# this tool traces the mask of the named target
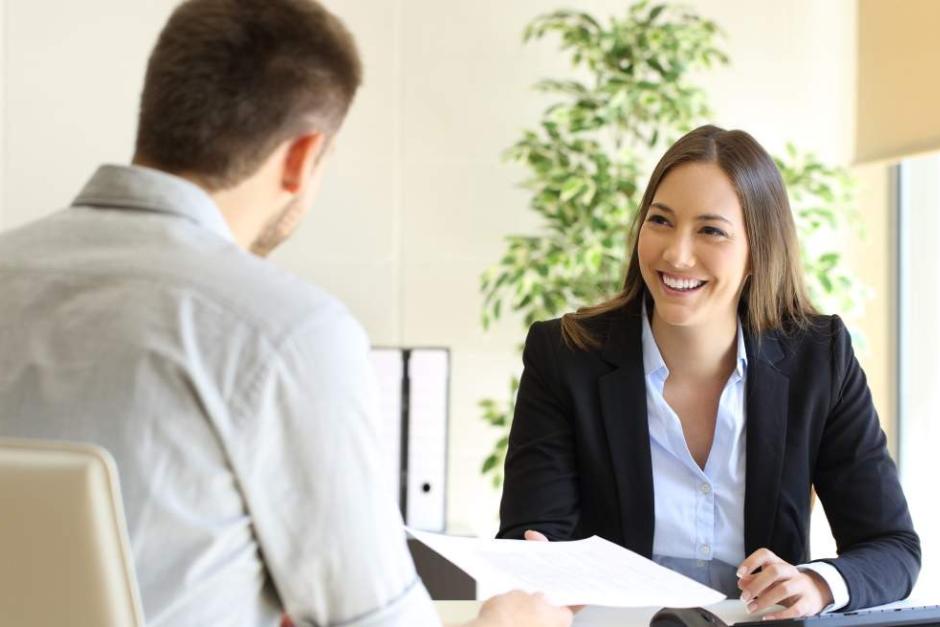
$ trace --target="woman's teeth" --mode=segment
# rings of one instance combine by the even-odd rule
[[[665,274],[661,274],[663,282],[669,287],[676,290],[685,291],[693,290],[705,284],[705,281],[690,279],[676,279]]]

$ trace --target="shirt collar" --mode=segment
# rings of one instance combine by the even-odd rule
[[[220,210],[206,191],[185,179],[157,170],[140,166],[102,165],[89,180],[73,202],[71,206],[87,206],[136,211],[148,211],[170,214],[185,218],[216,233],[227,240],[234,241],[232,233]]]
[[[642,345],[645,376],[661,372],[668,376],[668,370],[654,337],[651,328],[645,298],[642,307]],[[737,357],[735,371],[735,375],[737,379],[743,378],[747,364],[747,357],[743,329],[740,319],[738,319],[736,339],[737,349]]]
[[[668,370],[651,330],[645,298],[642,307],[642,343],[644,370],[646,376],[657,373],[662,370],[668,376]]]

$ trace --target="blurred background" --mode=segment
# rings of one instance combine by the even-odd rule
[[[341,134],[318,203],[300,231],[273,258],[277,264],[329,290],[348,305],[378,347],[446,348],[446,372],[443,525],[452,534],[493,535],[498,523],[499,419],[512,377],[522,371],[518,348],[525,336],[526,307],[508,296],[500,316],[484,330],[482,275],[507,255],[507,235],[545,236],[545,216],[532,209],[531,161],[506,159],[506,150],[543,122],[545,110],[562,96],[532,89],[539,80],[584,78],[552,33],[524,44],[522,33],[536,17],[567,7],[557,0],[327,0],[326,5],[343,18],[359,42],[366,69],[365,82]],[[789,159],[809,203],[822,202],[821,222],[834,222],[817,245],[837,269],[813,266],[824,311],[842,315],[851,329],[892,451],[898,460],[926,555],[920,590],[940,587],[940,515],[936,504],[939,442],[940,384],[936,362],[940,349],[940,248],[940,160],[929,152],[940,147],[940,91],[931,75],[940,62],[935,30],[940,23],[940,3],[923,0],[785,0],[757,3],[746,0],[702,0],[684,3],[685,11],[718,27],[713,40],[729,62],[690,68],[683,80],[698,86],[711,111],[698,121],[749,131],[773,154]],[[10,229],[66,206],[100,162],[126,163],[132,154],[138,96],[149,49],[175,2],[170,0],[86,0],[80,3],[2,0],[0,16],[0,229]],[[605,25],[610,17],[629,21],[628,2],[579,0],[576,7]],[[640,193],[669,133],[635,155]],[[813,550],[818,556],[835,550],[821,514],[814,526]],[[824,189],[813,188],[812,171],[825,173]],[[671,9],[655,17],[664,23],[681,13]],[[488,417],[479,402],[496,399]],[[562,312],[590,303],[563,302]],[[840,280],[827,296],[825,288],[831,277]],[[648,18],[655,4],[635,15]]]

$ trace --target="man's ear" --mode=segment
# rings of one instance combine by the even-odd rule
[[[313,132],[295,137],[290,141],[284,160],[281,185],[284,190],[294,194],[298,193],[312,173],[314,168],[327,144],[327,136],[320,132]]]

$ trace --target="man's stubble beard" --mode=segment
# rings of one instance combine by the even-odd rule
[[[308,205],[312,205],[317,193],[323,158],[331,151],[333,144],[330,140],[326,146],[321,149],[314,159],[313,181],[308,183],[312,186],[312,192],[309,188],[306,193],[301,193],[286,203],[283,209],[265,225],[258,236],[252,243],[249,249],[252,253],[260,257],[266,257],[278,246],[288,239],[294,232],[305,214]]]
[[[303,205],[304,199],[302,195],[291,199],[280,212],[266,224],[258,236],[251,244],[250,251],[260,257],[266,257],[278,246],[288,239],[296,229],[304,214]]]

